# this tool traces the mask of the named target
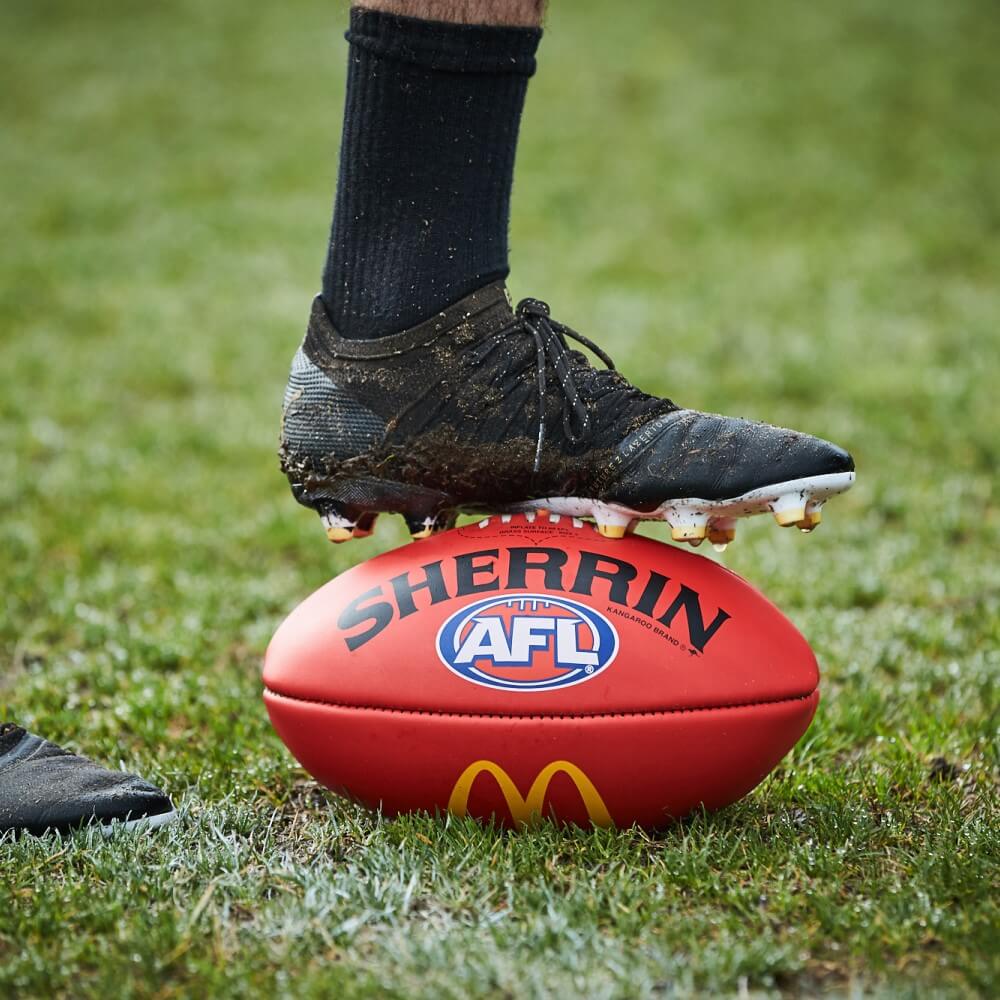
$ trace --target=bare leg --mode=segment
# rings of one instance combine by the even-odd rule
[[[365,0],[360,5],[368,9],[427,20],[465,24],[538,27],[542,22],[545,0]]]

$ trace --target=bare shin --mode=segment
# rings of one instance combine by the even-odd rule
[[[358,6],[373,10],[428,20],[467,24],[537,27],[541,23],[546,0],[363,0]]]

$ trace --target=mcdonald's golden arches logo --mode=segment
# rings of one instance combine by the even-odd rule
[[[460,817],[466,816],[469,798],[473,783],[480,774],[486,771],[496,781],[515,823],[527,824],[541,816],[548,787],[554,776],[560,773],[567,775],[575,784],[592,823],[602,827],[612,826],[613,821],[596,787],[582,770],[570,761],[558,760],[547,764],[533,781],[526,796],[522,796],[517,786],[504,769],[493,761],[482,759],[467,766],[456,782],[449,798],[448,811]]]

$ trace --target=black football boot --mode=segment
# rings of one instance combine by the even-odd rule
[[[592,517],[604,537],[619,538],[639,520],[667,520],[674,540],[699,544],[705,537],[720,547],[733,539],[737,518],[770,511],[779,524],[809,531],[819,523],[824,502],[854,483],[854,462],[846,451],[822,439],[765,424],[690,410],[638,390],[616,371],[609,357],[591,341],[552,319],[545,303],[527,298],[513,310],[503,284],[494,282],[406,332],[369,340],[343,339],[333,328],[320,298],[315,299],[306,337],[293,362],[283,408],[280,457],[296,499],[319,513],[332,542],[369,535],[378,512],[402,513],[415,539],[452,525],[457,512],[487,513],[545,509],[553,516]],[[581,342],[608,367],[595,368],[568,341]]]
[[[9,832],[39,835],[47,831],[62,833],[93,824],[99,825],[107,834],[120,824],[125,830],[137,827],[156,828],[177,817],[169,798],[154,786],[133,775],[104,768],[86,758],[78,756],[13,724],[0,724],[0,836]]]

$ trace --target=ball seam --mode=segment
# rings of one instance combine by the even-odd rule
[[[679,708],[567,714],[548,714],[544,713],[524,714],[449,711],[361,705],[287,695],[265,686],[265,693],[288,701],[351,710],[394,714],[462,718],[527,720],[569,720],[655,716],[664,716],[770,706],[806,701],[818,692],[818,687],[803,695],[728,704]]]

